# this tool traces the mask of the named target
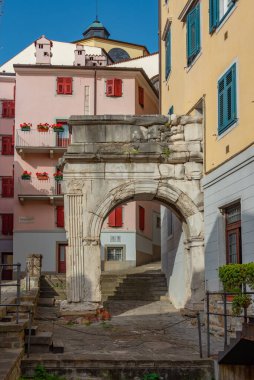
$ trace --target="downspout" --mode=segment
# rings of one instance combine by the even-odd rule
[[[95,68],[94,73],[94,115],[97,115],[97,71]]]
[[[161,102],[162,101],[161,96],[162,89],[161,72],[161,0],[158,0],[158,4],[159,22],[159,30],[158,34],[159,42],[158,40],[159,46],[159,113],[161,114],[162,107]]]

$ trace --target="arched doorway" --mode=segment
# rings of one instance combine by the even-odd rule
[[[101,301],[100,280],[101,269],[100,262],[100,235],[103,222],[113,209],[125,202],[141,200],[155,200],[173,210],[181,222],[184,236],[184,256],[185,290],[181,300],[177,300],[175,304],[192,306],[202,300],[204,293],[204,255],[202,206],[203,200],[200,183],[202,172],[202,150],[200,140],[189,142],[189,126],[196,129],[202,127],[200,120],[189,116],[179,120],[179,124],[171,120],[171,129],[168,118],[160,116],[139,117],[115,116],[70,118],[70,123],[73,128],[73,141],[65,157],[64,173],[66,185],[65,196],[66,226],[69,245],[67,253],[67,291],[69,303],[97,303]],[[165,128],[174,133],[165,134]]]

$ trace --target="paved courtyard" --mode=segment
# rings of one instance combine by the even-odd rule
[[[71,321],[67,324],[62,319],[56,319],[57,308],[41,307],[38,311],[38,315],[40,319],[36,323],[41,331],[54,331],[54,337],[63,340],[65,351],[62,357],[74,354],[80,357],[84,356],[89,359],[104,360],[108,359],[131,360],[194,360],[199,359],[199,346],[197,325],[194,319],[190,319],[182,316],[172,305],[169,301],[146,302],[132,301],[111,301],[109,309],[112,314],[112,320],[104,322],[97,322],[87,325],[87,321],[80,320],[81,324],[77,324]],[[212,348],[211,351],[215,355],[222,347],[223,343],[221,339],[211,337]],[[206,358],[206,338],[205,329],[202,328],[203,353]],[[40,354],[50,356],[55,354]],[[31,358],[37,355],[32,353]]]

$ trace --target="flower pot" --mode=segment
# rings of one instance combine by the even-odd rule
[[[26,175],[20,177],[22,178],[20,179],[25,180],[30,180],[31,178],[31,176],[24,176]]]
[[[227,295],[226,298],[227,303],[228,302],[232,302],[234,298],[234,295]]]
[[[59,181],[58,182],[63,180],[63,177],[61,176],[55,176],[55,181]]]
[[[63,132],[64,132],[64,128],[53,128],[54,132],[58,133]]]
[[[21,127],[21,131],[30,131],[30,127]]]
[[[44,128],[38,128],[36,129],[40,132],[48,132],[48,129]]]
[[[48,176],[38,175],[37,178],[39,180],[48,180]]]

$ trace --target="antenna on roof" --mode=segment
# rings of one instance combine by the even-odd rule
[[[98,0],[96,0],[96,21],[98,21]]]

